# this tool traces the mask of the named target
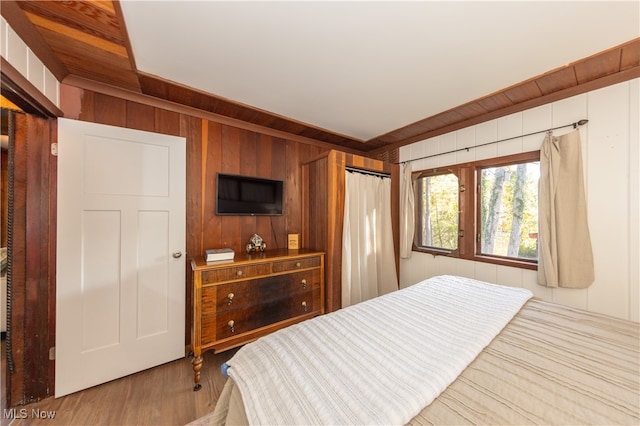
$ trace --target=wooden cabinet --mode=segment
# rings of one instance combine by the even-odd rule
[[[392,180],[391,199],[391,211],[393,227],[393,237],[396,265],[396,273],[399,277],[399,165],[343,152],[332,150],[302,165],[303,193],[303,214],[302,243],[304,247],[326,252],[326,271],[325,304],[326,312],[332,312],[341,308],[342,244],[345,186],[345,173],[346,167],[389,174]]]
[[[324,253],[315,250],[268,250],[263,253],[237,254],[234,262],[222,263],[206,263],[202,257],[192,258],[193,281],[192,292],[193,308],[192,347],[194,354],[193,365],[195,385],[194,390],[198,390],[202,363],[202,353],[207,350],[224,351],[244,344],[276,330],[324,313]]]

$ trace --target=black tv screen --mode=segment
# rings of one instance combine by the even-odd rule
[[[218,172],[216,186],[216,214],[221,215],[282,215],[283,209],[283,181],[247,176],[224,174]]]

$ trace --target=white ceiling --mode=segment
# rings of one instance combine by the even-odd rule
[[[120,1],[138,70],[244,104],[361,140],[367,140],[531,78],[640,36],[640,1],[585,1],[501,1],[497,2],[425,1],[318,1]]]

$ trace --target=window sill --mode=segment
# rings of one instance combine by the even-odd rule
[[[430,254],[434,256],[443,256],[457,258],[467,260],[493,264],[529,270],[538,270],[537,261],[528,261],[496,256],[476,255],[469,257],[460,256],[458,250],[451,250],[430,248],[418,247],[414,245],[412,251],[421,253]]]
[[[499,265],[531,270],[537,270],[538,268],[537,261],[533,261],[521,260],[510,258],[494,256],[479,255],[475,255],[467,260],[472,260],[480,262],[495,264]]]

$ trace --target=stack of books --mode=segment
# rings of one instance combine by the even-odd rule
[[[204,258],[206,262],[223,262],[227,261],[228,262],[233,260],[235,254],[233,250],[229,248],[223,248],[219,249],[209,249],[205,250]]]

